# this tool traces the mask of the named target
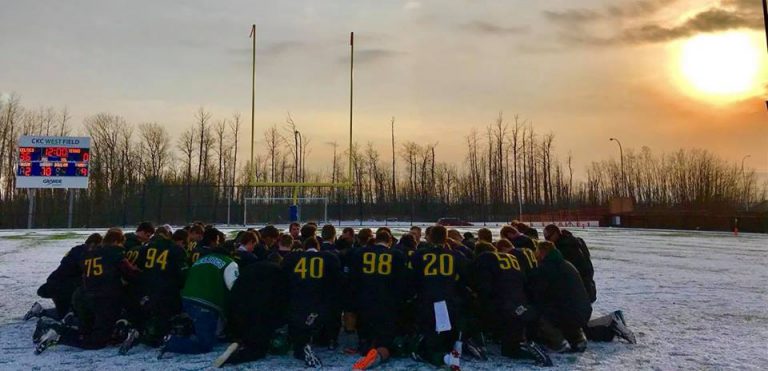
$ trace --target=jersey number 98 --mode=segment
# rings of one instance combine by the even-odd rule
[[[392,270],[392,254],[376,254],[371,252],[367,252],[362,255],[363,261],[363,273],[370,274],[389,275]]]

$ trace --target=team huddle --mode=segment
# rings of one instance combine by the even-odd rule
[[[39,318],[33,336],[36,355],[58,343],[90,350],[119,345],[119,354],[125,354],[137,343],[159,348],[158,359],[169,353],[196,354],[211,352],[219,341],[231,343],[214,362],[214,366],[256,361],[269,355],[291,354],[309,367],[322,367],[316,348],[326,348],[360,356],[351,367],[358,370],[374,368],[398,356],[459,370],[462,357],[486,361],[488,344],[499,344],[502,357],[551,367],[550,352],[584,352],[588,341],[611,341],[616,337],[636,343],[620,310],[592,320],[592,306],[597,296],[590,253],[584,240],[552,224],[545,227],[540,241],[537,230],[517,221],[502,227],[497,241],[490,230],[482,227],[475,235],[436,225],[424,229],[413,227],[398,239],[385,226],[376,230],[344,228],[339,236],[334,225],[292,224],[284,234],[274,226],[240,231],[231,239],[214,227],[197,222],[175,231],[168,225],[155,228],[150,222],[140,223],[135,232],[125,234],[118,228],[110,228],[103,236],[94,232],[84,243],[71,249],[37,292],[40,297],[51,299],[56,307],[48,309],[36,302],[24,319]],[[357,346],[338,350],[340,333],[357,334]]]

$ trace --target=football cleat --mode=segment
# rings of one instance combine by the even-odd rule
[[[166,335],[163,339],[163,345],[161,346],[157,356],[156,359],[159,360],[162,358],[167,351],[167,343],[168,343],[172,336],[173,335]]]
[[[468,339],[463,342],[463,352],[470,354],[474,358],[481,361],[485,361],[488,359],[486,351],[484,348],[478,345],[471,339]]]
[[[382,357],[376,349],[371,349],[366,355],[358,360],[353,366],[353,370],[368,370],[377,367],[382,361]]]
[[[572,353],[581,353],[585,352],[587,347],[587,343],[586,339],[582,339],[575,343],[570,345],[571,350],[569,351]]]
[[[35,348],[34,352],[35,356],[40,354],[50,347],[56,345],[60,339],[60,335],[53,329],[49,329],[40,339],[40,341]]]
[[[37,322],[36,327],[33,334],[33,341],[35,344],[39,343],[42,337],[49,329],[53,328],[57,328],[60,324],[59,322],[53,319],[46,317],[40,317]]]
[[[456,350],[452,350],[451,352],[446,354],[443,359],[445,365],[449,367],[452,371],[459,371],[461,370],[460,363],[460,355]]]
[[[611,330],[619,337],[631,344],[636,344],[636,338],[633,332],[627,328],[625,324],[614,314],[614,318],[610,326]]]
[[[529,342],[525,343],[520,343],[520,350],[525,357],[532,359],[540,366],[549,367],[553,366],[552,360],[540,346],[533,342]]]
[[[309,344],[308,344],[303,347],[304,359],[305,363],[307,367],[316,368],[322,368],[322,363],[316,355]]]
[[[27,313],[26,313],[23,318],[25,322],[35,317],[41,317],[42,314],[44,310],[41,304],[35,301]]]
[[[612,313],[613,317],[620,321],[625,327],[627,325],[622,310],[617,310]]]
[[[131,328],[127,331],[127,335],[121,344],[119,348],[119,354],[124,355],[134,346],[140,334],[136,329]]]

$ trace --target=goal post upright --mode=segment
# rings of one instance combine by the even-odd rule
[[[298,196],[300,188],[330,188],[335,189],[337,188],[348,189],[352,187],[353,183],[352,168],[353,152],[353,94],[354,52],[354,32],[350,32],[350,69],[349,108],[349,137],[348,160],[348,174],[347,179],[343,182],[249,182],[251,187],[256,188],[268,188],[272,187],[279,188],[293,188],[291,200],[295,203],[300,199]],[[247,220],[247,208],[244,208],[244,224]],[[327,205],[328,201],[325,197],[326,209],[325,218],[327,222]],[[260,199],[257,197],[245,198],[246,202],[250,199]],[[274,200],[280,198],[270,198]]]

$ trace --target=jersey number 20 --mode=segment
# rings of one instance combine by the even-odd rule
[[[451,276],[454,272],[454,263],[453,256],[448,254],[439,254],[430,253],[423,255],[426,263],[424,267],[424,276],[434,276],[438,275],[445,276]]]

